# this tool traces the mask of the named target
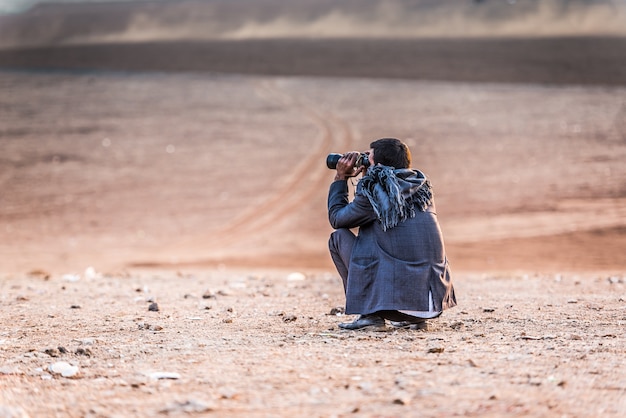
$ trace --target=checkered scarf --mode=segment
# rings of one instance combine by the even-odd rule
[[[366,174],[360,181],[361,191],[369,200],[375,212],[385,231],[394,227],[399,223],[415,216],[416,210],[425,211],[433,201],[433,194],[430,182],[423,173],[417,170],[405,169],[395,169],[389,166],[377,165],[369,168]]]

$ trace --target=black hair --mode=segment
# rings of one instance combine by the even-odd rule
[[[398,139],[394,138],[381,138],[371,143],[370,146],[374,151],[374,164],[380,164],[392,167],[397,169],[404,168],[410,168],[411,164],[411,154],[407,145]]]

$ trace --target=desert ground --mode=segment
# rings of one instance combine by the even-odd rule
[[[597,74],[581,84],[508,78],[495,81],[373,77],[229,74],[208,71],[44,70],[0,71],[0,309],[0,417],[239,416],[243,417],[546,416],[572,417],[623,416],[626,412],[626,374],[623,369],[626,321],[626,87],[620,82],[603,83]],[[414,164],[431,177],[459,303],[422,331],[344,332],[335,325],[353,318],[340,315],[344,301],[340,282],[327,253],[326,192],[334,174],[324,166],[327,153],[367,149],[370,141],[382,136],[400,137],[412,147]]]

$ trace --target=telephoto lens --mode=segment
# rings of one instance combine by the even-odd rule
[[[337,164],[339,160],[343,155],[338,153],[332,153],[327,156],[326,164],[329,169],[336,169]],[[355,168],[359,168],[361,166],[369,167],[370,164],[369,159],[369,155],[365,153],[361,153],[358,157],[354,165]]]
[[[337,164],[339,160],[342,156],[342,154],[334,153],[332,153],[328,155],[326,160],[326,164],[329,169],[336,169]]]

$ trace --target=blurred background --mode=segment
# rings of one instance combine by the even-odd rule
[[[453,268],[461,270],[609,270],[626,268],[626,90],[626,0],[239,0],[0,0],[0,271],[115,269],[143,267],[240,266],[249,267],[332,268],[325,245],[329,232],[324,199],[333,174],[323,166],[326,153],[365,149],[377,137],[397,136],[411,145],[416,165],[430,176],[435,186],[439,216]]]

